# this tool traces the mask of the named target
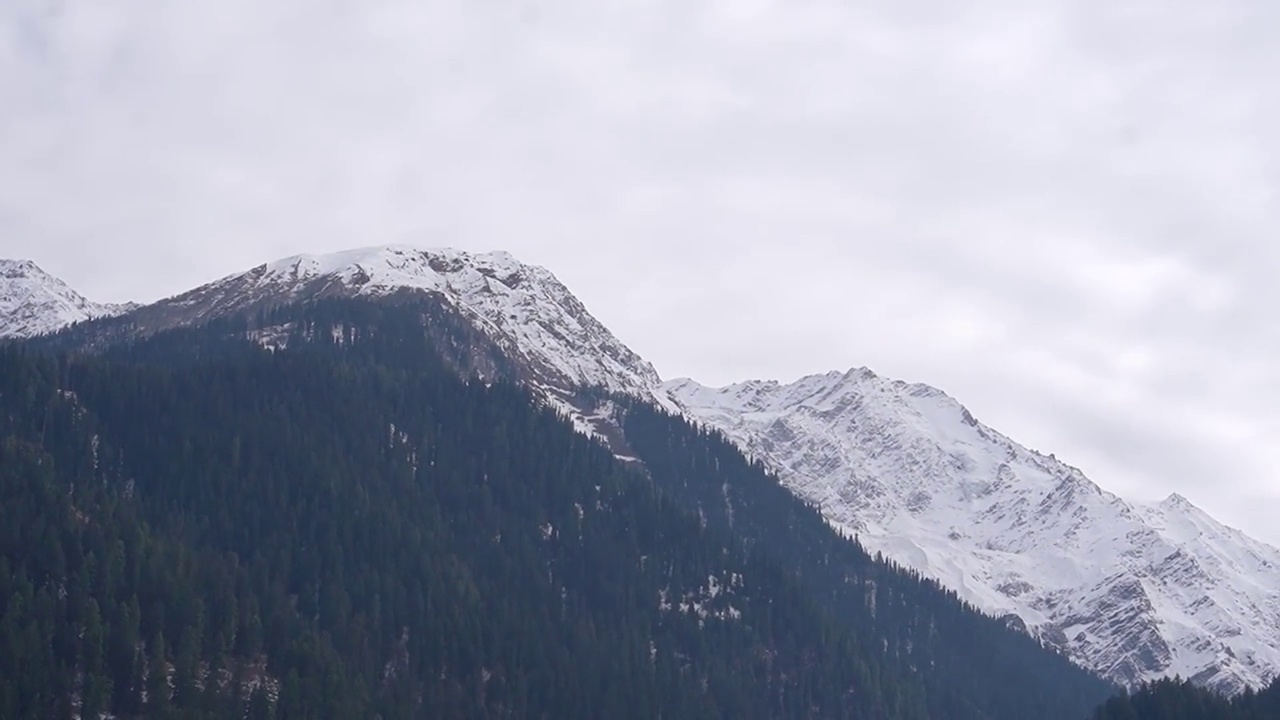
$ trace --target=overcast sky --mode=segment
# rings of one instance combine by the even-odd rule
[[[607,325],[663,373],[718,384],[755,377],[789,380],[808,373],[866,365],[884,375],[937,385],[968,405],[979,418],[1022,442],[1081,467],[1099,484],[1133,499],[1156,499],[1178,491],[1227,522],[1280,545],[1280,338],[1277,331],[1280,207],[1280,3],[1265,1],[984,0],[960,4],[938,0],[403,0],[5,0],[0,3],[0,256],[28,257],[96,300],[152,300],[283,255],[395,242],[509,252],[555,271]]]

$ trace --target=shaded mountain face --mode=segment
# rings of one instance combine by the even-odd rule
[[[336,342],[355,343],[367,330],[341,322],[299,328],[296,318],[272,312],[296,303],[355,298],[416,306],[419,323],[448,365],[459,375],[519,382],[571,419],[580,431],[607,441],[617,457],[638,460],[621,422],[619,397],[633,397],[715,428],[781,478],[786,487],[874,550],[943,583],[967,601],[1056,647],[1081,664],[1125,685],[1175,672],[1229,692],[1264,683],[1279,669],[1277,551],[1219,524],[1178,497],[1152,507],[1133,505],[1102,491],[1073,468],[1020,446],[980,423],[938,389],[883,380],[867,370],[811,376],[791,385],[758,381],[713,390],[685,380],[662,384],[654,368],[620,342],[549,272],[500,253],[482,254],[392,246],[279,260],[110,319],[84,324],[47,342],[62,349],[99,347],[224,318],[242,318],[242,335],[274,351],[324,335]]]
[[[420,332],[420,307],[339,301],[301,312],[271,311],[295,326],[289,349],[269,352],[240,338],[242,322],[166,332],[93,356],[48,359],[0,347],[0,681],[0,717],[16,720],[77,717],[290,718],[712,718],[895,717],[914,720],[968,716],[927,714],[919,682],[883,658],[857,649],[801,591],[782,563],[743,549],[732,536],[701,527],[695,514],[662,500],[652,486],[514,385],[467,383],[437,360],[434,340]],[[340,326],[359,331],[343,340],[309,331]]]
[[[805,377],[794,383],[754,382],[711,389],[688,380],[671,381],[664,388],[689,415],[722,431],[742,449],[771,467],[796,494],[818,505],[829,522],[858,534],[864,544],[940,581],[989,614],[1016,616],[1031,632],[1084,665],[1126,686],[1174,674],[1229,693],[1264,685],[1280,671],[1280,552],[1217,522],[1178,495],[1156,505],[1131,504],[1099,488],[1075,468],[1024,447],[977,421],[962,405],[935,388],[884,379],[865,369]]]
[[[882,718],[886,720],[1078,720],[1115,689],[996,619],[975,612],[938,585],[864,552],[725,440],[639,398],[584,389],[583,399],[609,397],[614,420],[644,464],[625,463],[541,404],[527,386],[461,377],[454,362],[476,335],[469,321],[432,295],[395,294],[376,298],[333,297],[167,330],[86,353],[40,355],[31,346],[0,353],[0,621],[23,632],[0,633],[0,716],[18,719],[111,713],[119,717],[648,718]],[[264,348],[257,331],[286,327]]]
[[[0,339],[22,339],[54,332],[74,323],[116,315],[131,310],[132,306],[95,303],[86,299],[59,279],[48,274],[31,261],[0,259]]]

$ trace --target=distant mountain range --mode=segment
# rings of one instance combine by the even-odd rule
[[[935,388],[884,379],[865,369],[813,375],[789,384],[758,380],[712,389],[687,379],[663,382],[651,365],[616,338],[550,272],[499,253],[482,254],[392,246],[282,259],[145,306],[95,305],[29,262],[0,261],[0,337],[25,338],[45,335],[79,322],[76,342],[87,345],[110,338],[139,337],[237,314],[268,317],[270,309],[304,300],[347,297],[378,298],[425,292],[439,298],[469,324],[468,338],[453,338],[453,361],[476,376],[514,376],[573,419],[581,431],[612,441],[616,456],[634,458],[619,429],[624,409],[609,396],[629,396],[710,427],[775,472],[783,485],[869,548],[944,584],[973,605],[1026,631],[1106,678],[1128,686],[1175,674],[1228,693],[1265,685],[1280,672],[1280,551],[1221,524],[1177,495],[1155,506],[1129,503],[1101,489],[1078,470],[1020,445],[976,420],[963,406]],[[298,328],[263,321],[250,324],[245,333],[264,347],[280,347]]]
[[[59,279],[48,274],[31,261],[0,259],[0,338],[13,337],[30,337],[50,333],[77,322],[120,314],[135,308],[132,304],[117,305],[96,303],[86,299]]]
[[[830,522],[857,534],[865,545],[939,580],[985,612],[1010,617],[1081,664],[1129,687],[1157,677],[1177,675],[1228,692],[1265,685],[1280,668],[1280,552],[1218,522],[1177,494],[1154,506],[1131,503],[1101,489],[1075,468],[1024,447],[976,420],[960,403],[933,387],[884,379],[865,368],[806,377],[794,383],[752,382],[711,389],[688,380],[671,381],[663,387],[690,416],[721,430],[746,452],[770,465],[796,494],[818,505]]]

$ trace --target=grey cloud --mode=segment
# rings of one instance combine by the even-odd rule
[[[1271,37],[1280,6],[1255,0],[1196,3],[983,0],[977,3],[712,0],[345,2],[220,0],[148,5],[127,0],[21,0],[0,7],[0,255],[30,256],[98,300],[153,299],[275,257],[384,242],[504,249],[553,269],[605,323],[664,372],[718,383],[760,376],[783,378],[855,365],[943,387],[995,427],[1086,468],[1101,485],[1148,498],[1179,491],[1233,523],[1280,543],[1263,509],[1280,505],[1273,469],[1279,432],[1275,271],[1280,264],[1279,94],[1272,79],[1280,54]]]

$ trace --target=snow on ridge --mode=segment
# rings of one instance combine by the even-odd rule
[[[223,299],[235,297],[299,297],[322,286],[330,293],[336,287],[346,294],[374,297],[404,290],[438,293],[456,306],[504,349],[538,369],[542,382],[567,389],[573,386],[594,386],[664,402],[665,398],[655,392],[661,380],[652,366],[614,337],[550,271],[538,266],[524,264],[505,251],[474,253],[451,248],[424,249],[407,245],[382,245],[317,255],[297,255],[266,263],[241,274],[228,277],[173,299],[174,303],[201,304],[215,297],[219,313],[229,309]]]
[[[809,375],[787,384],[755,380],[713,389],[684,378],[664,383],[664,389],[691,418],[721,430],[745,452],[771,466],[790,489],[818,506],[831,523],[857,533],[866,546],[936,578],[982,609],[996,615],[1017,614],[1031,630],[1081,663],[1127,685],[1175,673],[1230,692],[1264,684],[1280,671],[1280,552],[1216,521],[1179,496],[1155,505],[1131,504],[1097,486],[1078,469],[1025,447],[977,421],[960,403],[935,388],[881,378],[863,367],[848,371]]]
[[[350,295],[374,297],[408,289],[442,295],[511,356],[533,371],[527,385],[552,407],[568,417],[579,431],[601,439],[612,421],[609,403],[602,408],[579,408],[570,399],[583,387],[597,387],[647,400],[671,412],[680,411],[660,389],[661,380],[654,367],[617,339],[549,270],[523,263],[505,251],[475,253],[451,248],[426,249],[405,245],[382,245],[320,255],[297,255],[261,265],[243,274],[226,278],[193,295],[193,300],[203,296],[227,294],[219,286],[255,297],[272,296],[298,297],[319,287],[330,293],[337,285]]]
[[[453,248],[421,249],[405,245],[374,246],[319,255],[309,254],[297,255],[265,264],[262,268],[263,280],[300,281],[325,276],[337,276],[347,283],[361,286],[365,291],[402,289],[442,290],[449,286],[448,278],[466,267],[491,277],[509,277],[534,268],[522,265],[507,252],[468,253]],[[537,267],[541,280],[550,274]]]
[[[121,314],[134,308],[132,304],[119,305],[96,303],[85,298],[60,279],[47,273],[31,260],[0,259],[0,338],[27,338],[54,332],[74,323]]]
[[[594,387],[647,399],[673,412],[675,408],[658,388],[661,382],[655,368],[616,338],[548,269],[523,263],[504,251],[476,253],[450,248],[423,249],[407,245],[380,245],[324,254],[293,255],[234,274],[144,307],[96,305],[84,299],[60,281],[43,273],[30,261],[2,261],[0,271],[0,337],[22,337],[51,332],[74,322],[136,310],[140,329],[150,331],[200,323],[243,310],[318,297],[343,296],[379,297],[407,290],[438,294],[530,373],[535,385],[571,395],[583,387]]]

